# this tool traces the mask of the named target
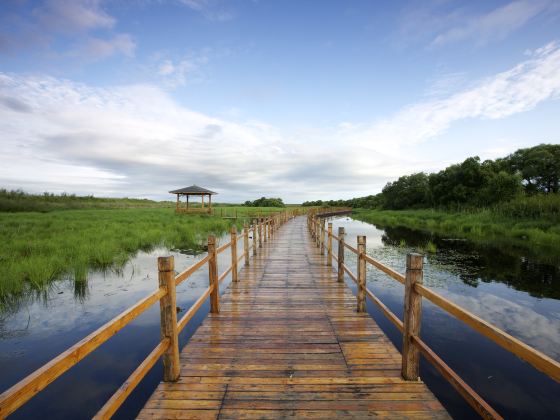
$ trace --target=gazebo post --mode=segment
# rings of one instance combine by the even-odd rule
[[[188,212],[189,206],[189,194],[186,194],[186,208]]]
[[[204,208],[204,194],[201,194],[202,200],[202,208]]]
[[[176,209],[177,210],[179,210],[179,194],[177,194]]]

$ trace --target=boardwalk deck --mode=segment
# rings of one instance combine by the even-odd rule
[[[299,217],[284,225],[250,264],[239,273],[239,282],[231,284],[222,297],[220,314],[209,314],[181,353],[181,376],[178,382],[160,384],[139,414],[139,418],[330,418],[355,418],[376,417],[399,418],[450,418],[447,412],[422,382],[406,382],[401,377],[401,355],[368,314],[356,312],[356,299],[345,283],[337,283],[336,274],[324,261],[308,234],[304,217]]]

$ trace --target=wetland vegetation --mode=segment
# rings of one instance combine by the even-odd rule
[[[0,308],[15,302],[24,295],[45,293],[54,279],[70,279],[78,285],[85,285],[89,270],[119,270],[138,251],[148,251],[158,246],[187,252],[201,250],[209,234],[222,235],[235,223],[242,227],[245,207],[233,207],[239,210],[239,219],[235,222],[208,215],[175,215],[174,203],[134,199],[97,198],[92,196],[82,197],[64,194],[60,195],[50,194],[35,195],[17,191],[0,190],[0,295]]]

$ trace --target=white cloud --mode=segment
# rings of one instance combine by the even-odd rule
[[[470,41],[479,46],[502,40],[511,34],[530,24],[544,24],[558,18],[560,10],[560,2],[553,0],[518,0],[510,1],[503,5],[493,8],[491,3],[480,4],[472,2],[466,2],[458,6],[455,2],[433,0],[420,2],[418,7],[406,6],[403,11],[399,25],[398,38],[399,43],[404,41],[408,43],[426,43],[433,47],[440,47],[460,42]],[[472,10],[479,7],[492,9],[483,12]]]
[[[449,29],[439,35],[433,40],[432,44],[438,46],[468,39],[474,39],[479,43],[486,43],[491,41],[500,40],[516,30],[522,27],[537,16],[558,7],[556,0],[518,0],[509,3],[486,14],[472,17],[463,24]]]
[[[50,77],[0,74],[0,129],[2,133],[0,159],[7,163],[0,171],[0,183],[9,188],[23,187],[36,191],[73,188],[68,192],[139,196],[166,197],[165,192],[172,188],[197,183],[222,192],[221,200],[243,200],[264,195],[281,196],[290,201],[318,198],[349,197],[374,193],[393,177],[425,168],[426,162],[402,150],[413,150],[410,146],[443,135],[454,122],[467,119],[498,119],[529,110],[541,102],[560,97],[560,47],[553,43],[533,52],[529,58],[509,70],[480,81],[461,91],[408,106],[391,117],[370,124],[342,123],[334,127],[306,128],[287,132],[260,121],[250,120],[231,122],[187,109],[176,102],[162,89],[149,85],[131,85],[108,88],[96,88]],[[180,63],[162,61],[159,70],[165,76],[174,76]]]
[[[348,130],[343,130],[344,135],[358,143],[378,150],[381,144],[386,151],[393,150],[396,154],[402,146],[418,143],[441,135],[455,122],[467,119],[499,119],[530,110],[543,101],[558,98],[560,94],[560,49],[557,43],[553,42],[535,51],[529,59],[515,66],[511,69],[475,83],[468,88],[443,98],[422,102],[408,106],[393,116],[369,126],[358,126]]]
[[[46,28],[55,32],[64,32],[80,30],[85,31],[97,28],[109,28],[115,25],[115,19],[104,11],[100,6],[101,0],[74,0],[70,1],[64,0],[47,0],[44,5],[39,7],[34,10],[34,15],[43,23]]]
[[[230,10],[223,7],[221,0],[179,0],[179,4],[180,3],[200,13],[209,20],[216,21],[227,21],[233,19],[234,15]]]
[[[189,79],[193,80],[201,77],[200,68],[200,63],[205,62],[205,60],[199,60],[196,62],[195,60],[187,59],[180,60],[174,63],[174,62],[168,59],[162,62],[159,66],[157,72],[164,84],[165,85],[172,88],[180,86],[185,86]]]
[[[119,54],[129,57],[134,56],[136,45],[130,34],[114,32],[117,21],[103,9],[101,0],[48,0],[33,9],[31,14],[27,13],[24,1],[17,12],[4,19],[0,19],[0,50],[25,50],[48,51],[50,58],[60,58],[66,61],[70,58],[86,59],[86,61],[97,60]]]
[[[94,60],[106,58],[114,55],[121,54],[127,57],[133,57],[135,53],[136,44],[129,34],[120,34],[108,39],[104,39],[92,37],[87,40],[83,46],[79,48],[81,54],[88,59],[92,59]]]
[[[167,76],[174,73],[175,71],[175,67],[171,61],[169,60],[164,60],[160,65],[158,69],[158,74],[162,76]]]

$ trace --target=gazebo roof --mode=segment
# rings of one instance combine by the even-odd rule
[[[217,194],[217,193],[201,187],[194,185],[191,186],[171,191],[170,192],[170,193],[175,194],[185,194],[212,195]]]

